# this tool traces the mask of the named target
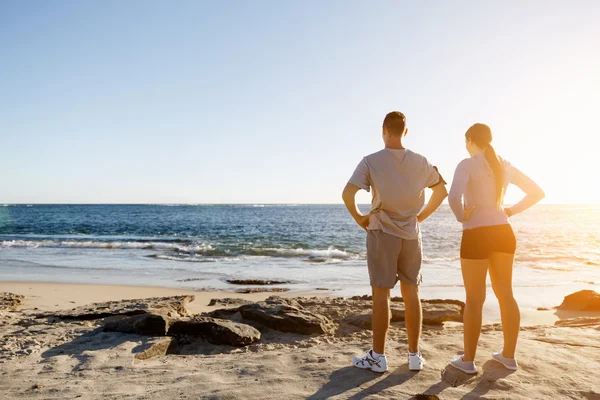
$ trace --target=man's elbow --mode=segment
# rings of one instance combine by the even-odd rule
[[[444,185],[442,189],[441,190],[441,197],[442,195],[443,199],[446,199],[449,195],[449,193],[445,185]]]
[[[347,184],[342,191],[342,193],[341,195],[344,202],[346,203],[348,199],[349,199],[354,196],[351,189],[350,189]]]

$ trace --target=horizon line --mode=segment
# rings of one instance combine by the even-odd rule
[[[185,206],[202,206],[225,205],[344,205],[344,202],[334,203],[297,203],[293,202],[285,203],[257,202],[241,202],[219,203],[198,203],[192,202],[188,203],[182,202],[167,202],[163,203],[159,202],[139,203],[135,202],[131,203],[127,202],[105,203],[88,202],[82,203],[61,202],[57,203],[53,202],[41,202],[37,203],[33,202],[16,203],[4,202],[0,202],[0,206],[43,205],[170,205],[174,206],[178,205]],[[600,203],[564,203],[544,202],[538,204],[545,205],[600,205]],[[371,203],[356,203],[359,205],[371,205]],[[449,205],[445,201],[442,205]],[[514,205],[514,203],[509,203],[506,205]]]

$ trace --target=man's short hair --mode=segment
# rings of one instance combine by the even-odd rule
[[[406,126],[406,118],[404,114],[398,111],[394,111],[387,114],[384,120],[383,125],[386,129],[389,135],[394,136],[400,136],[404,133]]]

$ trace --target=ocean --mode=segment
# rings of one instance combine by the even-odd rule
[[[299,290],[329,289],[329,294],[345,296],[370,293],[365,255],[365,232],[354,223],[343,205],[0,205],[0,281],[40,281],[176,287],[209,290],[228,290],[237,289],[224,280],[249,278],[293,281],[279,286]],[[564,295],[583,289],[600,290],[600,205],[539,205],[511,219],[519,243],[514,272],[515,293],[522,306],[534,308],[559,305]],[[424,249],[423,281],[421,292],[423,298],[464,298],[459,258],[461,226],[454,218],[448,206],[444,206],[422,225]]]

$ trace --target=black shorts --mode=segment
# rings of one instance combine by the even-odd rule
[[[516,238],[510,224],[487,226],[464,230],[461,243],[460,256],[463,259],[479,260],[488,259],[492,253],[502,253],[515,254],[516,248]]]

